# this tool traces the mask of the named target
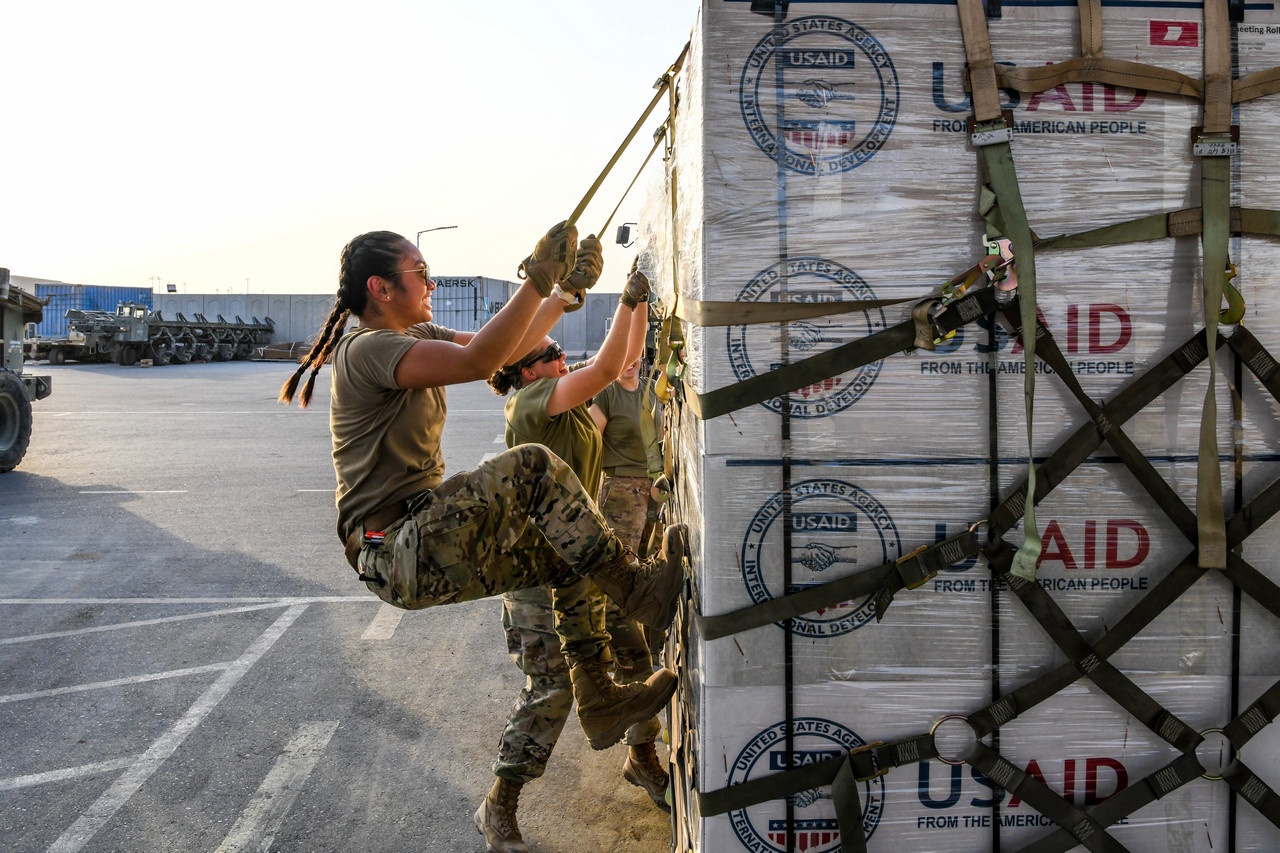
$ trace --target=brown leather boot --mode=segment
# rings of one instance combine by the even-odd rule
[[[676,675],[668,670],[660,670],[642,683],[618,685],[608,676],[608,662],[598,657],[575,665],[569,670],[579,721],[594,750],[604,749],[618,742],[631,724],[653,717],[669,700],[676,687]]]
[[[614,557],[585,573],[619,606],[623,614],[646,626],[665,631],[672,622],[677,601],[683,588],[685,577],[683,566],[687,528],[682,524],[669,526],[664,531],[662,555],[641,562],[626,548]]]
[[[523,840],[516,822],[517,799],[523,784],[497,777],[493,787],[480,805],[473,818],[478,831],[485,837],[488,853],[528,853],[529,849]]]
[[[623,771],[624,778],[631,784],[642,788],[649,796],[656,806],[668,812],[670,807],[665,798],[669,782],[669,775],[658,759],[655,743],[650,742],[631,746],[624,764]]]

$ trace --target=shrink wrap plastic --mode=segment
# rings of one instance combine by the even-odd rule
[[[1037,363],[1030,446],[1024,404],[1024,351],[1005,323],[982,317],[930,349],[904,351],[706,421],[689,404],[668,408],[668,441],[675,477],[674,511],[691,526],[692,593],[666,652],[683,679],[671,721],[676,851],[838,851],[842,845],[829,786],[711,816],[700,813],[699,795],[822,760],[868,743],[938,731],[937,741],[973,739],[962,718],[1064,666],[1069,658],[979,553],[945,568],[917,588],[900,591],[878,622],[872,595],[710,640],[696,617],[716,617],[895,561],[980,523],[1025,480],[1029,458],[1041,463],[1091,422],[1086,410],[1043,361]],[[641,259],[662,302],[701,322],[682,322],[685,396],[706,394],[888,329],[908,319],[915,304],[986,256],[978,151],[968,144],[964,41],[952,3],[791,2],[783,22],[748,12],[748,3],[706,0],[677,82],[679,98],[665,168],[652,182],[641,221]],[[1122,450],[1100,441],[1036,506],[1042,553],[1036,581],[1085,642],[1102,643],[1193,552],[1202,412],[1214,370],[1217,439],[1227,516],[1242,511],[1280,477],[1280,403],[1223,347],[1119,426],[1185,509],[1167,513],[1125,465]],[[1001,94],[1016,126],[1011,151],[1030,227],[1041,240],[1200,205],[1200,167],[1189,146],[1202,107],[1188,98],[1074,82],[1035,95]],[[1205,326],[1199,236],[1086,248],[1037,251],[1037,310],[1084,392],[1100,404],[1124,398],[1128,389]],[[1217,571],[1207,571],[1107,659],[1142,694],[1206,737],[1197,754],[1211,775],[1226,763],[1220,729],[1280,680],[1280,620]],[[1174,760],[1180,753],[1086,676],[1006,721],[983,742],[1077,808],[1090,809]],[[871,851],[1014,851],[1059,827],[962,760],[963,745],[948,757],[904,764],[858,787]],[[1280,850],[1278,827],[1220,780],[1196,779],[1126,817],[1107,831],[1130,851]],[[1105,55],[1203,77],[1204,21],[1199,7],[1150,5],[1102,7]],[[987,24],[995,62],[1024,67],[1079,55],[1078,11],[1073,6],[1009,5]],[[1271,95],[1236,107],[1242,150],[1233,161],[1232,205],[1280,210],[1280,185],[1272,181],[1280,119]],[[1272,354],[1280,353],[1277,240],[1244,235],[1229,242],[1249,329]],[[1236,30],[1237,76],[1280,65],[1280,11],[1250,7]],[[875,300],[898,302],[784,323],[718,321],[719,304]],[[1274,584],[1280,580],[1280,521],[1268,520],[1238,544],[1240,557]],[[1280,732],[1270,724],[1249,741],[1241,757],[1266,784],[1280,789]],[[1022,540],[1021,519],[1003,538],[1015,548]]]

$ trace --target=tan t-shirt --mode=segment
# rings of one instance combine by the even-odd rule
[[[338,534],[343,541],[365,517],[397,500],[403,500],[437,486],[445,478],[441,439],[447,408],[444,388],[406,389],[397,387],[393,375],[399,360],[419,339],[454,340],[454,331],[427,322],[409,328],[405,333],[357,328],[345,334],[334,350],[330,421],[337,488]]]
[[[652,446],[646,446],[646,431],[641,419],[647,417],[652,424],[652,416],[649,410],[654,402],[651,386],[642,381],[635,390],[628,390],[616,380],[595,396],[594,404],[600,408],[607,421],[603,436],[603,467],[617,476],[647,476],[649,471],[661,471],[661,454],[656,445],[655,427],[648,430]]]

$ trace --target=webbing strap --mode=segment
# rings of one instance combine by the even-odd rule
[[[1003,578],[1045,632],[1073,663],[1075,667],[1127,711],[1159,737],[1183,752],[1191,750],[1203,740],[1202,736],[1143,691],[1085,640],[1062,611],[1055,600],[1038,584],[1010,574],[1011,547],[999,541],[987,549],[986,554],[993,571]]]
[[[1208,342],[1216,340],[1228,261],[1231,160],[1229,156],[1203,156],[1201,160],[1201,201],[1203,210],[1202,255],[1203,261],[1204,325]],[[1226,568],[1224,512],[1217,431],[1217,388],[1216,349],[1212,347],[1208,359],[1208,384],[1201,416],[1196,502],[1199,537],[1199,558],[1202,568]],[[1226,3],[1213,2],[1204,4],[1205,45],[1204,50],[1204,75],[1205,79],[1202,139],[1228,133],[1231,129],[1231,30]]]
[[[1280,402],[1280,371],[1274,358],[1250,331],[1245,326],[1238,326],[1228,342],[1231,348],[1245,365],[1272,395],[1276,399]]]
[[[860,837],[862,818],[857,785],[883,775],[893,768],[934,758],[938,755],[932,734],[922,734],[887,743],[877,742],[853,749],[840,755],[792,770],[776,773],[728,786],[714,791],[698,793],[699,812],[704,818],[794,795],[807,790],[832,785],[836,801],[842,839]]]
[[[1101,416],[1114,425],[1123,424],[1202,362],[1207,356],[1204,333],[1199,331],[1180,347],[1122,389],[1117,396],[1101,408]],[[1036,486],[1033,501],[1038,502],[1080,465],[1104,440],[1093,422],[1081,427],[1048,456],[1037,468],[1041,481]],[[1026,502],[1030,484],[1028,479],[1018,486],[989,516],[992,536],[1000,536],[1015,526]],[[1218,338],[1219,347],[1225,343],[1224,339]]]
[[[784,323],[851,312],[873,310],[894,305],[920,301],[920,296],[908,298],[836,301],[826,302],[769,302],[705,301],[683,300],[677,312],[680,318],[704,327],[774,323]]]
[[[1231,101],[1236,104],[1267,95],[1280,92],[1280,67],[1273,67],[1248,74],[1233,82]]]
[[[1246,765],[1241,761],[1235,760],[1222,773],[1222,778],[1241,796],[1256,808],[1258,812],[1275,826],[1280,827],[1280,796],[1272,789]]]
[[[970,750],[965,760],[979,770],[997,786],[1015,795],[1068,831],[1078,844],[1089,850],[1101,853],[1127,853],[1127,849],[1108,834],[1103,826],[1088,813],[1059,796],[1042,783],[1018,768],[998,753],[979,741]]]
[[[776,773],[752,779],[709,792],[697,792],[698,812],[704,817],[709,817],[761,803],[785,798],[807,790],[829,785],[841,768],[848,760],[848,753],[793,770]]]
[[[1036,281],[1034,241],[1024,208],[1011,153],[1011,133],[979,147],[986,167],[994,203],[989,209],[998,210],[1002,233],[1010,238],[1017,263],[1019,302],[1023,328],[1034,328],[1036,313]],[[1000,106],[997,78],[986,23],[979,0],[957,0],[961,27],[972,87],[974,135],[975,142],[981,129],[1005,123]],[[1035,339],[1024,339],[1024,405],[1028,454],[1027,475],[1030,493],[1035,494],[1035,467],[1032,457],[1035,378]],[[1026,501],[1024,508],[1023,542],[1015,556],[1013,572],[1025,578],[1034,579],[1041,543],[1035,519],[1034,501]]]
[[[917,329],[915,321],[904,322],[816,355],[743,380],[735,384],[700,394],[685,384],[685,399],[694,414],[702,420],[708,420],[755,403],[763,402],[911,348],[917,344]],[[932,318],[933,331],[945,334],[994,311],[996,307],[994,288],[980,288],[948,304],[941,315]]]
[[[859,597],[876,594],[877,619],[882,619],[884,611],[898,591],[918,587],[936,575],[939,571],[977,554],[982,547],[974,531],[966,531],[901,559],[757,604],[715,616],[696,615],[695,620],[701,637],[709,641],[789,619]]]
[[[1107,441],[1133,475],[1190,542],[1195,543],[1196,531],[1195,515],[1165,479],[1159,476],[1151,462],[1123,431],[1120,425],[1112,422],[1101,406],[1085,393],[1070,365],[1046,327],[1037,319],[1036,335],[1039,340],[1039,356],[1054,370],[1057,377],[1081,404],[1094,422],[1101,437]],[[1017,328],[1017,314],[1006,305],[1004,317]]]
[[[1178,788],[1200,777],[1203,769],[1194,753],[1187,753],[1174,760],[1108,798],[1087,812],[1090,817],[1101,825],[1110,826],[1153,802],[1166,796]],[[1066,828],[1062,828],[1021,848],[1019,853],[1064,853],[1080,843]]]
[[[1098,56],[1073,58],[1041,66],[1019,67],[998,66],[997,73],[1000,87],[1012,89],[1024,94],[1033,94],[1047,91],[1065,83],[1099,83],[1134,89],[1142,89],[1199,100],[1204,95],[1201,82],[1170,69],[1123,60]]]
[[[691,45],[687,42],[676,60],[655,84],[657,91],[652,99],[623,141],[567,220],[570,225],[575,224],[596,192],[649,116],[661,100],[666,97],[674,74],[680,69]]]
[[[1122,619],[1095,642],[1094,649],[1101,657],[1108,657],[1139,633],[1203,576],[1192,555],[1180,563],[1128,612]],[[984,737],[1025,711],[1049,699],[1080,678],[1081,673],[1075,662],[1068,662],[1011,691],[986,707],[968,715],[968,722],[978,738]]]
[[[1270,689],[1265,692],[1233,721],[1223,727],[1223,732],[1238,752],[1251,739],[1280,715],[1280,681],[1277,681]]]

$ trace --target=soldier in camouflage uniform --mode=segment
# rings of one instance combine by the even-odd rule
[[[585,485],[600,483],[602,439],[589,411],[590,400],[616,377],[624,363],[640,355],[646,330],[648,283],[643,274],[632,272],[603,345],[594,357],[568,368],[562,348],[549,339],[517,362],[495,373],[490,382],[498,394],[509,395],[506,407],[508,447],[533,442],[545,445],[568,463]],[[501,737],[498,757],[494,764],[495,792],[518,790],[530,780],[541,777],[573,704],[570,672],[551,633],[551,601],[546,589],[532,588],[503,594],[503,622],[510,654],[527,677]],[[587,580],[580,587],[583,608],[591,613],[592,623],[606,628],[611,638],[615,677],[622,682],[643,682],[654,674],[641,628],[620,613],[606,623],[606,598]],[[476,813],[477,824],[485,832],[490,851],[513,853],[526,850],[516,822],[515,798],[501,805],[492,794]],[[634,750],[645,744],[661,779],[642,778],[659,788],[648,793],[662,803],[667,779],[656,759],[652,744],[661,729],[656,716],[628,727],[625,737]],[[626,766],[627,779],[642,785],[629,760]],[[609,745],[600,737],[589,737],[594,749]]]
[[[664,557],[640,563],[608,527],[590,495],[567,464],[542,446],[516,447],[476,468],[446,480],[440,443],[446,411],[444,386],[483,378],[542,339],[556,320],[540,306],[579,302],[600,273],[600,248],[585,241],[579,258],[576,229],[562,223],[548,231],[519,269],[526,282],[479,332],[457,332],[432,324],[430,271],[414,243],[386,230],[359,235],[343,249],[335,307],[301,365],[280,390],[281,401],[309,404],[318,370],[331,360],[333,367],[330,419],[337,490],[338,535],[359,578],[384,601],[407,610],[464,601],[531,586],[550,586],[554,627],[572,674],[572,687],[583,729],[602,739],[652,715],[669,700],[675,686],[675,674],[663,670],[642,684],[616,685],[609,676],[608,636],[579,604],[575,590],[588,577],[638,621],[668,625],[683,582],[683,538],[680,529],[669,530]],[[360,321],[349,334],[344,330],[352,315]]]
[[[643,553],[642,537],[652,501],[666,501],[670,489],[664,476],[660,443],[662,418],[656,417],[657,401],[650,384],[641,382],[642,355],[635,353],[615,380],[595,396],[589,411],[603,438],[603,475],[597,503],[621,540],[638,553]],[[661,646],[665,633],[655,628],[652,642],[641,625],[623,616],[616,604],[606,600],[606,619],[612,638],[618,680],[635,681],[653,671],[652,645]],[[660,808],[669,808],[665,796],[670,777],[656,755],[655,741],[656,731],[645,731],[639,723],[627,731],[628,756],[623,769],[625,779],[643,788]]]

